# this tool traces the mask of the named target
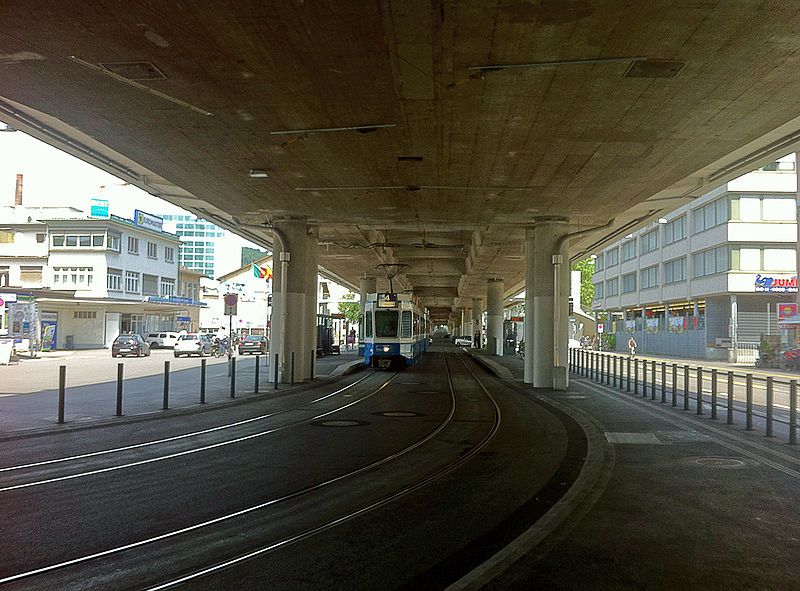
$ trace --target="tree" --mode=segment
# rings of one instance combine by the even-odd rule
[[[594,259],[588,258],[573,264],[572,269],[581,272],[580,293],[580,307],[587,312],[591,311],[594,298],[594,285],[592,281],[592,277],[594,272]]]
[[[359,322],[360,310],[360,303],[355,301],[343,301],[338,304],[339,313],[344,314],[347,321],[351,324],[355,324]],[[343,299],[348,300],[355,300],[355,294],[351,293],[343,295]]]

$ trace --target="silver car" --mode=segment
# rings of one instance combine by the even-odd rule
[[[213,350],[213,343],[207,335],[200,333],[187,333],[179,336],[174,348],[174,357],[197,355],[201,357],[212,354]]]

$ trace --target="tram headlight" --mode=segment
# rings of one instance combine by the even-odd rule
[[[383,346],[382,350],[383,350],[384,353],[386,353],[390,352],[391,348],[388,346]]]

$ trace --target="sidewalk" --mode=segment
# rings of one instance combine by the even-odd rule
[[[746,431],[742,421],[726,426],[724,418],[716,420],[642,396],[608,387],[571,374],[569,391],[538,390],[522,384],[523,360],[515,356],[497,357],[470,350],[480,362],[508,371],[520,396],[534,398],[552,411],[567,413],[586,434],[588,447],[579,479],[546,515],[486,564],[482,572],[472,573],[471,585],[451,587],[523,591],[531,588],[612,590],[623,589],[703,590],[714,589],[782,590],[798,588],[795,564],[800,528],[800,446],[786,444],[784,439],[765,437],[763,431]]]

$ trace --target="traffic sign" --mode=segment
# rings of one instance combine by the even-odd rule
[[[224,295],[224,315],[229,316],[233,316],[237,315],[238,294],[234,293],[229,293]]]
[[[597,326],[597,331],[600,335],[601,334],[604,332],[604,324],[602,323],[598,323]]]

